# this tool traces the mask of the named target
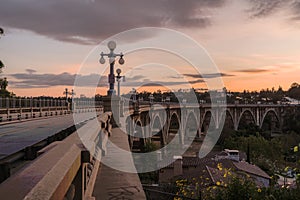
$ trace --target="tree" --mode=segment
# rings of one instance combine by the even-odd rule
[[[3,68],[5,67],[2,61],[0,59],[0,73],[1,73]]]
[[[300,85],[297,83],[293,83],[288,91],[288,96],[295,99],[300,99]]]
[[[6,97],[13,96],[11,95],[13,94],[8,91],[6,89],[8,85],[8,82],[6,77],[2,78],[0,78],[0,96],[2,97]],[[0,59],[0,74],[2,73],[2,69],[6,66],[4,64]],[[0,37],[4,34],[4,30],[0,27]]]
[[[293,85],[290,86],[291,90],[293,88],[298,88],[299,86],[299,84],[295,82],[291,84]]]
[[[2,72],[2,68],[4,68],[4,65],[2,61],[0,59],[0,74]],[[4,31],[0,26],[0,38],[1,36],[2,35],[4,34]]]

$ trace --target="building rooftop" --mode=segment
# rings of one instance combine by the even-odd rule
[[[242,161],[240,162],[233,162],[233,163],[238,170],[242,171],[255,175],[269,179],[270,179],[270,176],[265,172],[258,167],[258,166],[247,163],[247,162]]]
[[[257,166],[248,163],[243,160],[239,161],[233,160],[228,157],[224,156],[228,154],[225,151],[212,153],[204,158],[194,157],[182,157],[182,169],[190,168],[184,171],[183,170],[183,174],[178,177],[183,177],[191,180],[195,178],[202,179],[202,182],[205,182],[205,185],[217,184],[217,182],[228,183],[231,177],[226,175],[225,175],[228,171],[232,174],[243,177],[245,173],[251,176],[253,175],[257,177],[261,177],[265,179],[270,179],[270,176],[262,170]],[[166,162],[171,162],[176,160],[173,158],[169,158],[173,160],[165,160],[159,163],[159,167],[164,169],[168,169],[172,170],[174,168],[174,164],[172,163],[166,167],[162,167],[166,165]],[[259,186],[265,186],[264,181],[252,177],[255,183]],[[195,168],[195,170],[189,170],[191,168]],[[244,153],[240,152],[240,154],[245,155]]]

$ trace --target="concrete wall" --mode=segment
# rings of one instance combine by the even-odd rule
[[[88,195],[87,193],[91,193],[89,189],[92,185],[93,179],[92,177],[93,173],[99,166],[93,158],[96,149],[87,150],[82,143],[82,138],[79,138],[78,134],[74,133],[64,140],[58,143],[51,148],[46,148],[40,156],[30,164],[9,178],[0,185],[0,197],[6,200],[27,199],[42,200],[53,199],[57,200],[66,198],[73,199],[82,199]],[[110,118],[106,113],[105,115],[87,122],[85,126],[81,127],[77,132],[85,133],[85,137],[93,141],[101,142],[98,135],[103,133],[104,137],[108,137],[109,125]],[[101,159],[102,151],[100,147],[97,151],[99,155],[98,159]],[[99,121],[101,122],[99,127]]]

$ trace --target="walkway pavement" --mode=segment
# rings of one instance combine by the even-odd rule
[[[92,196],[96,198],[96,200],[116,200],[120,199],[133,200],[146,200],[145,194],[143,190],[137,173],[128,173],[113,169],[103,164],[101,164],[95,183],[94,191]],[[107,145],[107,153],[102,159],[104,163],[112,163],[117,164],[116,168],[123,168],[126,166],[134,167],[132,156],[125,152],[130,152],[128,141],[128,136],[124,133],[118,128],[112,129],[112,134],[109,140],[115,145],[126,151],[122,152],[118,151],[109,142]]]

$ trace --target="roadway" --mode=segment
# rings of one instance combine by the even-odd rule
[[[0,159],[8,155],[12,154],[21,150],[28,146],[30,146],[51,136],[62,130],[72,126],[74,123],[73,114],[66,115],[46,118],[40,119],[36,119],[28,121],[5,124],[0,126]],[[94,113],[80,113],[76,115],[76,121],[79,122],[84,121],[92,117]]]

